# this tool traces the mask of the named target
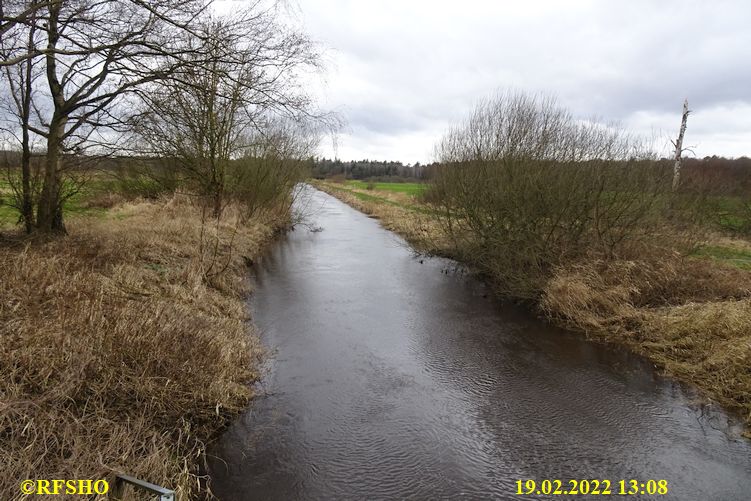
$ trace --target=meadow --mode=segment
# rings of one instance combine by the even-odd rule
[[[110,176],[100,174],[94,176],[81,185],[64,203],[64,209],[67,215],[74,217],[80,216],[103,217],[106,212],[102,199],[112,196],[117,193],[122,193],[118,180]],[[0,228],[13,229],[18,222],[19,212],[13,205],[13,190],[7,176],[0,176]]]
[[[360,180],[350,180],[345,183],[346,186],[362,190],[372,190],[396,193],[403,193],[409,195],[416,196],[420,194],[425,190],[427,186],[425,183],[405,182],[372,182]]]

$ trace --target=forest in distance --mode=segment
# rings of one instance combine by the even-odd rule
[[[677,99],[669,153],[624,126],[588,118],[549,93],[498,84],[479,95],[433,140],[430,161],[333,159],[323,143],[345,132],[347,113],[328,110],[309,89],[309,75],[326,71],[326,50],[290,19],[287,1],[253,0],[224,13],[207,0],[0,0],[0,431],[0,499],[16,499],[25,479],[106,479],[113,490],[125,475],[168,488],[179,499],[212,499],[212,478],[206,468],[211,445],[254,404],[273,357],[248,309],[257,263],[294,231],[323,232],[301,199],[315,188],[364,213],[404,239],[419,259],[446,258],[463,266],[499,299],[518,306],[538,321],[570,331],[595,344],[625,349],[649,361],[661,374],[697,389],[702,401],[715,403],[741,424],[741,441],[751,435],[751,158],[716,155],[696,157],[683,142],[700,117]]]

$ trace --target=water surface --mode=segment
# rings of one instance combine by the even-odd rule
[[[210,463],[213,491],[224,500],[363,499],[588,499],[584,496],[516,495],[517,479],[611,479],[615,485],[619,479],[668,480],[669,492],[664,496],[614,496],[622,499],[751,500],[751,444],[739,437],[740,427],[718,409],[700,404],[693,391],[660,376],[645,360],[551,327],[491,297],[485,287],[444,260],[416,258],[404,242],[375,221],[321,192],[309,190],[308,207],[315,210],[310,222],[322,231],[299,227],[282,240],[257,266],[251,309],[267,346],[274,351],[269,373],[259,388],[262,394],[215,445]]]

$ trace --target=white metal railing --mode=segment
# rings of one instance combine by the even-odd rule
[[[121,500],[124,493],[124,490],[127,484],[134,486],[134,488],[144,490],[158,496],[158,501],[175,501],[175,495],[174,491],[162,487],[136,478],[121,474],[116,474],[115,480],[111,496],[114,500]]]

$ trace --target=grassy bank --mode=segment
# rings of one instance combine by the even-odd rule
[[[34,242],[7,232],[0,239],[0,428],[0,456],[0,498],[16,499],[22,479],[112,479],[113,472],[121,472],[176,489],[179,499],[186,499],[198,490],[197,474],[206,441],[225,425],[229,418],[244,408],[253,394],[249,384],[258,377],[257,366],[261,351],[249,321],[244,300],[248,292],[247,265],[272,238],[282,220],[271,214],[241,223],[232,207],[228,208],[220,224],[204,219],[202,210],[189,197],[176,195],[150,202],[134,201],[68,219],[68,237]]]
[[[429,217],[430,209],[418,202],[417,195],[401,191],[389,189],[367,189],[354,182],[339,183],[317,180],[313,180],[309,182],[317,188],[335,196],[346,203],[371,216],[380,220],[382,225],[387,229],[395,232],[408,239],[413,246],[422,252],[436,252],[436,236],[441,232],[434,220]]]
[[[671,376],[696,385],[707,397],[736,412],[751,426],[751,279],[749,264],[751,242],[711,235],[696,251],[688,255],[659,250],[659,246],[644,247],[638,258],[606,261],[595,259],[572,262],[556,268],[541,288],[532,306],[556,323],[582,332],[592,338],[624,346],[649,358]],[[465,260],[435,217],[433,208],[414,195],[401,194],[396,196],[388,190],[369,189],[339,183],[315,182],[316,186],[358,209],[381,220],[385,227],[402,235],[420,251]],[[482,269],[484,276],[493,283],[492,270]],[[414,210],[422,204],[422,210]]]

